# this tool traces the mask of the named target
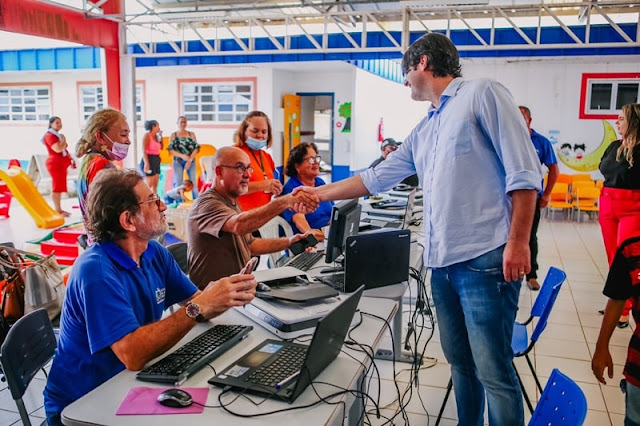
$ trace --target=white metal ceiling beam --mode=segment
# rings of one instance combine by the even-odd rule
[[[208,12],[181,17],[171,14],[150,12],[146,22],[139,19],[124,24],[152,28],[166,25],[190,28],[207,51],[189,52],[187,43],[183,40],[181,47],[174,43],[176,38],[164,31],[163,35],[172,45],[173,50],[182,55],[235,55],[240,53],[219,50],[218,28],[225,28],[241,49],[241,54],[315,53],[342,52],[404,52],[408,46],[411,32],[415,32],[417,24],[427,33],[434,29],[430,22],[434,20],[445,24],[447,34],[451,35],[451,29],[464,25],[482,46],[458,46],[459,50],[504,50],[612,47],[640,46],[640,34],[633,41],[611,17],[611,13],[630,13],[640,32],[640,3],[629,3],[630,0],[601,0],[593,7],[608,25],[622,37],[621,42],[601,43],[591,43],[592,10],[588,10],[584,41],[570,28],[577,13],[577,7],[585,3],[552,3],[511,6],[463,6],[454,8],[413,8],[352,11],[339,10],[322,13],[272,14],[256,16],[256,11],[263,11],[258,7],[251,16],[213,16]],[[549,23],[551,18],[575,43],[542,43],[543,22]],[[495,44],[496,23],[499,19],[499,28],[506,22],[527,44]],[[260,27],[273,44],[274,49],[255,51],[255,28]],[[518,21],[522,16],[538,18],[535,39],[523,31]],[[378,30],[390,41],[390,45],[383,47],[372,46],[368,39],[373,29]],[[291,49],[291,41],[294,34],[304,35],[314,47],[305,49]],[[478,32],[477,18],[488,19],[491,23],[489,40],[485,40]],[[329,48],[329,34],[340,34],[350,45],[338,48]],[[204,38],[212,38],[205,31],[199,32],[198,23],[215,26],[216,34],[212,43]],[[157,41],[144,46],[140,44],[143,53],[136,56],[159,55],[153,43],[157,43],[158,38],[151,37]],[[400,25],[401,40],[400,44],[392,35],[395,31],[387,29],[390,24]],[[296,6],[308,9],[312,3],[306,2]],[[361,43],[355,40],[353,33],[360,33]],[[357,23],[354,31],[346,21]],[[286,40],[283,44],[279,39],[283,32]],[[267,1],[260,4],[272,6],[273,2]],[[320,43],[315,38],[319,36],[323,37]],[[247,29],[245,34],[240,31],[243,27]],[[243,40],[249,38],[248,47]],[[203,18],[198,20],[195,15],[199,15]],[[531,27],[529,18],[527,26]],[[377,28],[370,25],[371,21]]]
[[[269,32],[260,19],[253,19],[253,23],[261,28],[265,33],[269,39],[278,49],[279,50],[283,50],[284,48],[280,42]]]
[[[214,52],[215,50],[208,40],[205,39],[201,34],[191,23],[186,23],[189,27],[194,33],[202,43],[204,45],[208,52]]]
[[[478,41],[480,41],[483,46],[488,46],[488,44],[487,43],[467,21],[462,15],[460,11],[459,10],[455,11],[455,15],[457,15],[457,19],[459,19],[467,28],[474,36]]]
[[[373,14],[368,13],[364,15],[369,19],[373,21],[384,34],[396,47],[401,48],[401,46],[395,39],[383,26],[380,21],[377,20]],[[363,44],[365,40],[363,38]]]
[[[226,20],[222,21],[222,26],[224,26],[231,35],[236,42],[241,48],[244,52],[245,53],[249,51],[249,49],[245,43],[237,36],[235,32],[231,29]]]
[[[497,10],[503,18],[505,18],[512,27],[529,45],[534,45],[534,42],[521,30],[505,12],[502,8],[497,8]],[[492,36],[490,44],[493,45],[495,40],[493,39],[495,27],[492,24]],[[494,19],[492,19],[492,23],[496,22],[494,17]]]
[[[583,44],[583,41],[579,39],[571,29],[561,20],[559,18],[550,8],[545,5],[543,5],[544,10],[551,16],[574,41],[578,44]]]
[[[300,23],[296,18],[287,18],[293,21],[296,25],[303,33],[310,42],[318,49],[322,49],[322,46],[318,43],[314,37],[307,32],[307,31]]]
[[[595,8],[601,16],[603,16],[615,31],[620,35],[627,41],[631,43],[633,41],[607,14],[603,11],[601,7],[596,4],[598,3],[594,4],[593,3],[593,8]]]

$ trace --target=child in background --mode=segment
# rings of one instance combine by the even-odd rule
[[[194,186],[192,181],[188,179],[183,181],[183,184],[165,193],[164,200],[165,204],[171,204],[177,202],[182,202],[186,201],[185,192],[191,192]]]
[[[626,363],[623,372],[624,378],[619,385],[626,394],[626,410],[625,425],[640,425],[640,329],[637,325],[640,319],[640,237],[634,237],[628,239],[621,244],[612,263],[603,292],[609,299],[605,309],[604,316],[592,361],[592,372],[599,382],[606,384],[603,373],[606,367],[609,378],[613,378],[613,361],[609,349],[609,342],[618,322],[622,310],[628,298],[632,301],[632,314],[636,322],[636,327],[630,341]]]

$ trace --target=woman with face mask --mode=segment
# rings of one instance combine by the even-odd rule
[[[98,111],[89,117],[84,127],[83,134],[76,146],[76,154],[78,158],[85,156],[81,165],[78,178],[78,196],[80,208],[84,219],[86,208],[86,201],[90,183],[101,170],[116,166],[111,162],[123,160],[127,155],[131,142],[129,138],[130,131],[124,115],[116,110],[108,108]]]
[[[253,172],[250,179],[247,194],[243,195],[238,198],[241,208],[245,211],[262,206],[270,202],[271,198],[280,194],[283,188],[281,183],[276,177],[275,165],[271,156],[264,149],[272,147],[272,130],[270,122],[266,114],[260,111],[251,111],[244,119],[234,136],[235,146],[246,152],[250,159]]]
[[[43,144],[47,147],[48,155],[46,162],[46,166],[52,179],[52,199],[55,209],[64,217],[69,217],[70,213],[63,210],[61,206],[61,194],[67,191],[67,170],[73,161],[67,149],[68,145],[65,136],[59,132],[62,128],[62,123],[60,118],[56,116],[52,116],[49,120],[49,126],[42,139]]]
[[[173,157],[173,168],[174,172],[173,179],[173,188],[179,187],[183,184],[184,178],[184,171],[186,171],[189,178],[192,182],[197,183],[195,158],[200,149],[198,142],[194,133],[186,130],[187,120],[186,116],[180,116],[177,121],[179,129],[170,135],[170,142],[167,148]],[[194,200],[198,194],[197,185],[194,185],[192,192]]]

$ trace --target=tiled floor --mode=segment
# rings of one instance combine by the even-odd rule
[[[545,276],[549,266],[556,266],[567,272],[567,279],[557,299],[547,327],[533,351],[532,360],[543,387],[553,368],[557,368],[577,382],[586,395],[589,411],[584,425],[623,425],[624,415],[624,399],[618,385],[626,356],[626,349],[635,324],[626,329],[616,329],[611,342],[611,351],[614,362],[614,380],[607,380],[607,386],[598,383],[591,372],[590,360],[594,350],[602,317],[597,311],[605,306],[606,299],[601,292],[608,268],[599,227],[595,221],[576,223],[563,221],[559,218],[551,222],[542,219],[538,235],[540,247],[540,278]],[[419,374],[419,393],[424,406],[417,397],[415,390],[412,399],[406,408],[410,424],[434,424],[444,396],[450,373],[439,344],[437,326],[432,341],[427,345],[426,355],[438,360],[431,368],[423,368]],[[380,405],[387,406],[394,401],[389,409],[383,410],[383,415],[390,417],[397,413],[395,399],[396,392],[392,381],[393,375],[390,362],[379,363],[382,379],[382,394]],[[539,397],[533,378],[524,359],[518,358],[516,364],[530,396]],[[518,319],[525,320],[537,294],[523,286],[520,296]],[[441,425],[457,425],[455,401],[451,396],[445,409]],[[407,387],[409,374],[400,374],[397,379],[401,392]],[[372,424],[382,424],[386,421],[369,415]],[[406,424],[400,415],[394,419],[394,424]],[[378,385],[374,384],[372,394],[377,393]],[[529,415],[525,406],[525,417],[528,422]]]
[[[549,266],[556,266],[566,271],[568,278],[562,289],[550,318],[548,326],[534,350],[532,359],[544,386],[552,368],[558,368],[577,382],[585,393],[589,409],[585,425],[623,425],[624,401],[618,386],[626,354],[626,348],[635,324],[624,330],[617,329],[613,336],[611,350],[615,365],[615,377],[605,385],[599,385],[591,373],[590,362],[602,317],[596,312],[605,306],[606,299],[601,293],[607,270],[607,264],[599,228],[595,221],[577,223],[561,221],[559,215],[552,223],[543,218],[538,232],[540,247],[540,277],[544,277]],[[413,390],[412,397],[406,407],[409,424],[434,424],[449,378],[449,370],[440,347],[437,326],[426,350],[426,356],[436,359],[427,361],[419,373],[419,388]],[[37,229],[30,218],[16,202],[11,211],[12,219],[0,218],[0,241],[14,240],[19,243],[35,237],[45,235],[47,231]],[[381,416],[392,417],[397,409],[392,363],[377,361],[381,376],[380,395]],[[42,392],[45,382],[44,376],[40,373],[32,383],[25,398],[27,408],[36,422],[40,422],[44,416],[42,405]],[[15,405],[5,383],[0,383],[0,425],[21,425]],[[537,294],[524,287],[521,292],[519,319],[526,319],[531,305]],[[517,359],[516,364],[530,395],[538,396],[533,379],[523,359]],[[456,424],[455,400],[451,397],[444,412],[442,424],[448,426]],[[407,365],[396,364],[398,386],[403,394],[409,380]],[[369,415],[372,424],[383,424],[385,419]],[[378,383],[372,380],[371,395],[377,395]],[[395,424],[405,424],[401,414],[393,420]],[[67,223],[79,220],[77,209]],[[73,200],[64,200],[63,206],[70,210]],[[429,334],[426,329],[423,341]]]

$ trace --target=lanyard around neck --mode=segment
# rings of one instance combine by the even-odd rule
[[[263,162],[262,154],[261,156],[262,151],[259,151],[259,160],[260,158],[259,165],[260,166],[264,179],[267,180],[268,180],[267,174],[266,174]],[[257,159],[252,149],[249,148],[249,150],[257,164],[258,162],[258,157]]]

